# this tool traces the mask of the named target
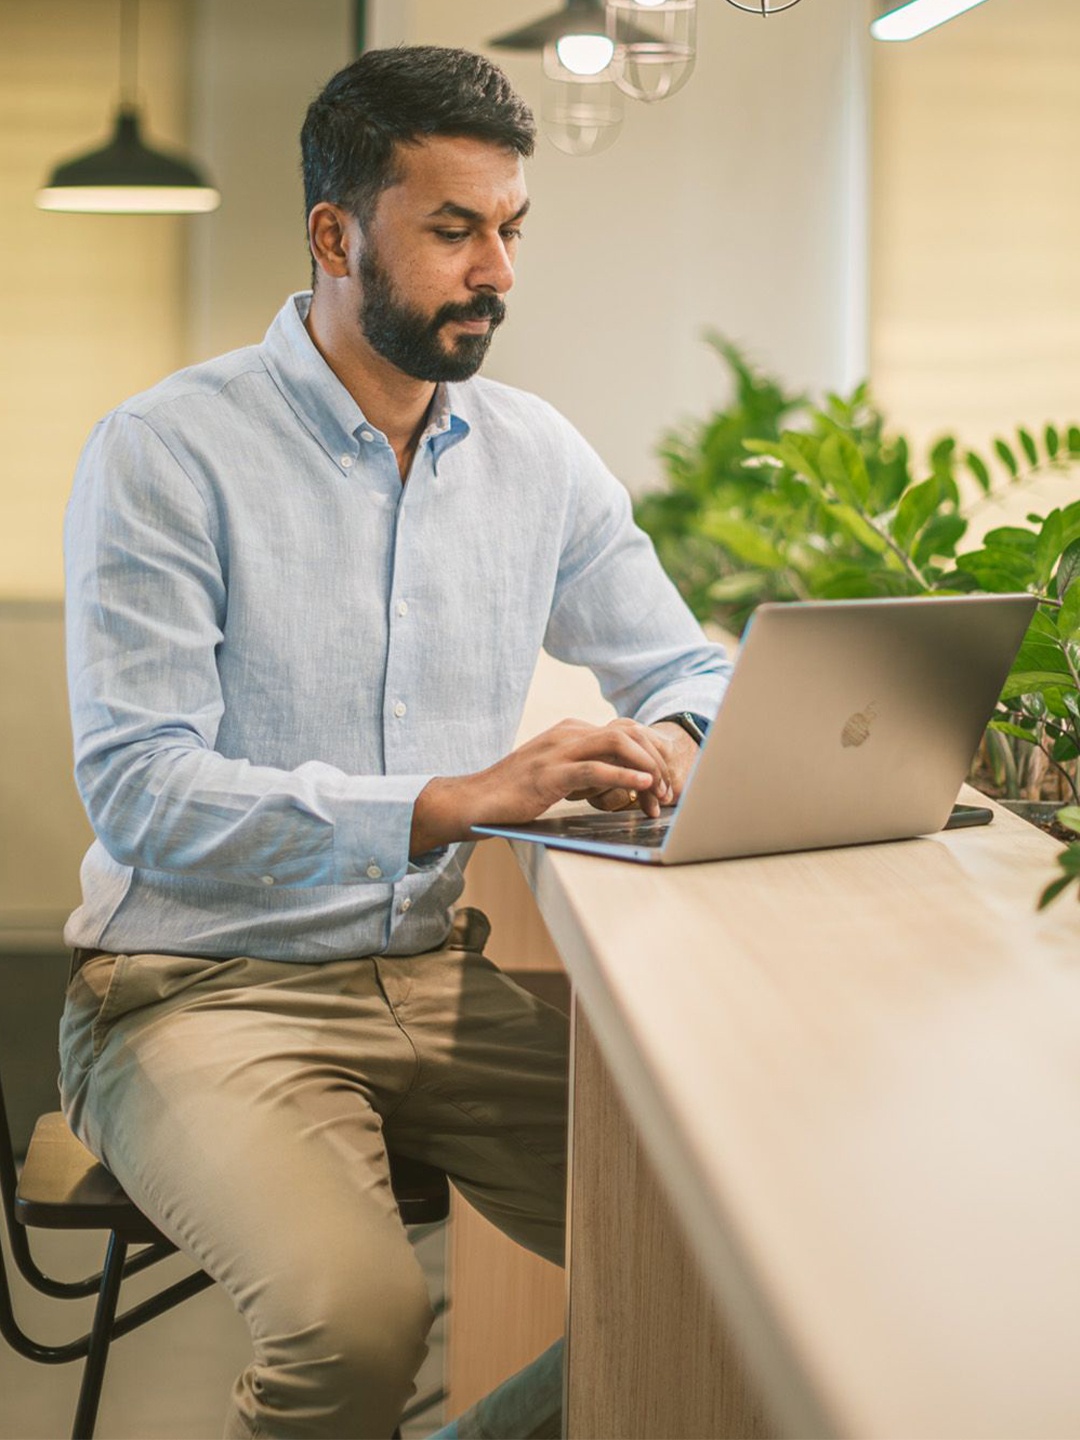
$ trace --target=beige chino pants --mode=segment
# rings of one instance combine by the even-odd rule
[[[61,1032],[63,1105],[74,1129],[154,1223],[227,1290],[250,1328],[254,1358],[235,1383],[225,1434],[240,1437],[389,1437],[413,1389],[431,1318],[426,1286],[393,1204],[385,1147],[442,1167],[469,1201],[515,1241],[561,1264],[565,1205],[567,1021],[509,980],[481,954],[489,926],[480,912],[463,910],[445,947],[410,958],[371,957],[309,965],[239,958],[219,960],[149,954],[103,956],[86,964],[70,983]]]

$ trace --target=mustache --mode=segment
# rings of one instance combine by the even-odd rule
[[[433,328],[437,329],[448,322],[489,319],[493,328],[502,323],[506,316],[506,304],[500,297],[492,293],[482,293],[469,302],[461,304],[446,304],[437,311],[433,323]]]

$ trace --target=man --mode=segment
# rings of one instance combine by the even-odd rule
[[[84,899],[66,932],[77,954],[62,1030],[64,1105],[75,1128],[153,1221],[227,1289],[251,1328],[255,1357],[233,1389],[230,1436],[386,1436],[394,1427],[423,1354],[431,1310],[389,1192],[385,1146],[439,1165],[483,1213],[533,1251],[561,1260],[565,1176],[566,1024],[499,974],[482,955],[487,923],[474,911],[452,918],[474,822],[529,820],[566,795],[654,813],[677,798],[697,748],[673,713],[715,714],[728,667],[705,641],[631,521],[627,497],[574,429],[537,398],[473,377],[504,314],[527,197],[520,163],[533,149],[533,118],[494,65],[462,51],[418,48],[368,53],[331,80],[309,109],[302,138],[314,294],[289,298],[261,344],[180,373],[122,406],[95,429],[79,465],[67,526],[70,679],[78,782],[97,836],[83,866]],[[515,732],[539,647],[594,669],[622,717],[602,728],[568,720],[514,750]]]

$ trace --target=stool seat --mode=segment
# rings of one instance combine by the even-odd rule
[[[15,1217],[24,1226],[47,1229],[98,1229],[115,1232],[131,1243],[163,1243],[164,1237],[136,1207],[111,1174],[75,1137],[60,1111],[40,1116],[33,1132],[15,1194]],[[444,1172],[419,1160],[394,1154],[390,1156],[391,1184],[402,1220],[407,1225],[438,1223],[446,1218],[449,1208],[449,1186]]]

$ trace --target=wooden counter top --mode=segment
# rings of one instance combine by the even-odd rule
[[[992,826],[899,843],[661,869],[518,846],[514,847],[628,1109],[779,1426],[790,1434],[911,1437],[1080,1435],[1080,908],[1070,894],[1040,916],[1034,902],[1054,870],[1055,842],[1000,809]]]

